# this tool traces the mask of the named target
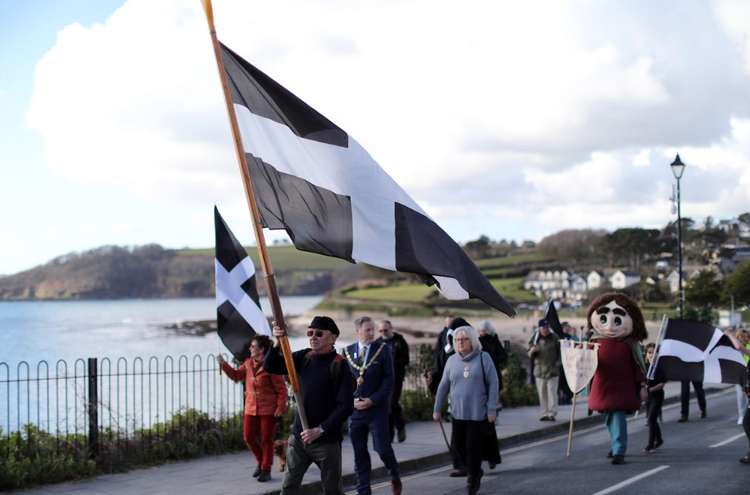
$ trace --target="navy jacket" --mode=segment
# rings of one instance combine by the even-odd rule
[[[375,403],[372,407],[363,411],[353,410],[352,419],[368,419],[378,414],[387,414],[390,407],[390,401],[394,385],[394,370],[391,346],[384,344],[380,341],[375,341],[370,344],[367,362],[368,366],[364,375],[364,383],[355,389],[354,397],[369,398]],[[352,360],[358,351],[359,344],[355,343],[345,347]],[[348,366],[355,381],[359,376],[359,371],[351,366]],[[381,346],[385,346],[376,359],[372,360]]]

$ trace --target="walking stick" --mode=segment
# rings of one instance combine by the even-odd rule
[[[440,427],[444,440],[449,451],[454,458],[454,459],[458,459],[458,457],[456,453],[447,438],[443,423],[441,419],[438,423]]]

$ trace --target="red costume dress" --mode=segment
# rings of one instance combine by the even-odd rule
[[[631,339],[619,340],[602,338],[595,341],[600,345],[598,351],[598,365],[592,383],[588,403],[589,410],[601,412],[621,411],[632,412],[640,408],[639,384],[646,380],[639,366],[634,359],[632,349],[635,344]]]

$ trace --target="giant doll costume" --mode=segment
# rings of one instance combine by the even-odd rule
[[[606,425],[610,435],[612,464],[623,464],[627,446],[627,426],[626,415],[639,409],[641,401],[645,400],[645,364],[640,342],[648,336],[642,314],[636,303],[626,295],[619,293],[606,293],[596,298],[588,308],[588,326],[592,334],[591,339],[599,344],[598,351],[598,366],[592,381],[588,404],[589,409],[605,414]]]

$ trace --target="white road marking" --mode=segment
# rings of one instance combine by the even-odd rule
[[[732,442],[740,438],[746,437],[744,433],[742,433],[733,436],[721,442],[709,446],[709,448],[715,448],[723,446]]]
[[[632,477],[621,482],[606,489],[597,492],[592,495],[605,495],[613,492],[630,485],[640,480],[662,471],[670,467],[667,465],[663,465],[658,467],[640,474],[636,476]]]

